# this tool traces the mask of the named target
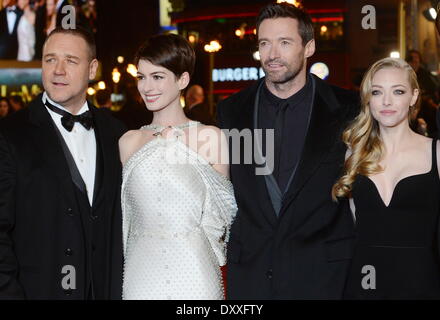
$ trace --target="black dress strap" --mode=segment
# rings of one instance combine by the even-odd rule
[[[432,139],[432,170],[438,177],[439,171],[438,173],[437,158],[437,139]]]

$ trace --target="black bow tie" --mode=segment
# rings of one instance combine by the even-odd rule
[[[89,130],[94,127],[93,119],[92,115],[90,111],[87,111],[79,115],[72,115],[72,114],[54,106],[47,101],[46,101],[45,105],[51,110],[56,113],[62,116],[61,121],[62,124],[67,131],[71,132],[74,126],[75,122],[79,122],[85,129]]]
[[[7,11],[8,12],[18,13],[18,10],[15,8],[14,8],[11,7],[6,9]]]

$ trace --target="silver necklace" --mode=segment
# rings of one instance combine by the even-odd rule
[[[182,134],[183,129],[198,125],[201,123],[197,121],[189,121],[189,122],[182,124],[174,126],[168,125],[169,126],[158,125],[154,125],[152,124],[144,126],[143,128],[155,131],[154,136],[162,136],[162,132],[166,129],[172,129],[176,131],[174,135],[179,136]]]

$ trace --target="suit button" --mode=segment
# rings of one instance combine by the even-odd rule
[[[272,279],[273,277],[273,271],[274,270],[270,269],[266,272],[266,276],[268,279]]]
[[[91,218],[93,221],[97,219],[99,217],[97,216],[92,214],[91,217]]]
[[[68,256],[72,256],[73,254],[73,250],[69,248],[68,247],[65,251],[65,254]]]
[[[68,208],[67,210],[67,214],[70,216],[73,216],[73,209],[72,208]]]

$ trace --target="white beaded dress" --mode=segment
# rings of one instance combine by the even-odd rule
[[[36,41],[35,28],[33,24],[32,25],[24,14],[19,21],[17,31],[18,45],[18,51],[17,60],[22,61],[32,61],[35,53],[35,43]]]
[[[175,138],[165,139],[158,133],[164,128],[150,125],[140,128],[155,130],[158,134],[156,138],[148,142],[124,164],[122,191],[124,266],[123,299],[128,300],[169,300],[191,300],[204,299],[209,300],[224,299],[223,286],[220,267],[225,264],[225,253],[230,227],[237,210],[232,185],[229,180],[219,173],[203,158],[181,141],[178,137],[184,127],[197,126],[198,122],[192,121],[179,127],[173,127]]]

